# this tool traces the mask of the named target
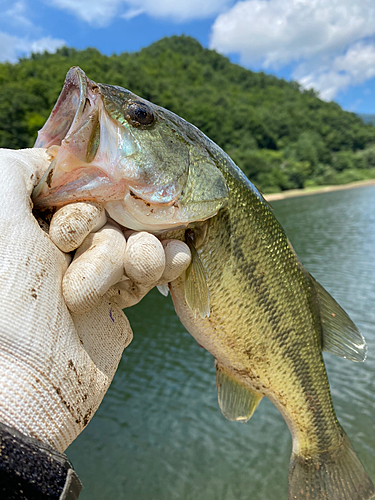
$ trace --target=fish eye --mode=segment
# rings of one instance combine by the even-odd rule
[[[140,126],[149,125],[153,123],[155,118],[153,113],[150,107],[146,104],[142,102],[138,101],[133,101],[128,104],[125,114],[125,117],[129,123],[130,123],[134,126]]]

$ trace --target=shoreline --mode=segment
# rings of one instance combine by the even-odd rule
[[[367,179],[369,180],[351,182],[351,183],[340,185],[336,185],[320,186],[308,188],[288,190],[283,192],[267,194],[262,195],[268,201],[282,200],[283,199],[324,193],[329,192],[349,189],[366,186],[375,185],[375,179]]]

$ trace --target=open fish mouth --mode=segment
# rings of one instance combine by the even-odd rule
[[[68,71],[63,88],[47,122],[39,132],[35,147],[47,148],[53,145],[61,145],[62,140],[69,137],[82,116],[86,106],[94,106],[98,91],[98,87],[95,83],[88,80],[84,72],[79,67],[73,67]]]
[[[104,201],[121,198],[120,188],[121,182],[115,187],[108,171],[102,166],[100,161],[93,162],[97,155],[100,143],[100,115],[104,112],[99,88],[97,84],[87,78],[85,74],[80,68],[74,67],[69,70],[62,90],[49,118],[39,133],[34,147],[48,148],[54,158],[32,195],[35,205],[39,208],[62,205],[74,201]]]

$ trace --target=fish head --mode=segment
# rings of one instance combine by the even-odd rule
[[[227,202],[228,190],[224,177],[204,143],[204,135],[193,126],[172,113],[120,87],[97,83],[90,80],[80,68],[74,67],[69,70],[61,93],[50,116],[38,135],[35,147],[50,148],[55,145],[57,151],[51,165],[34,191],[33,196],[34,205],[38,208],[55,207],[78,201],[93,201],[103,204],[110,216],[120,224],[134,230],[144,230],[156,233],[167,230],[182,228],[194,221],[205,220],[215,215]]]

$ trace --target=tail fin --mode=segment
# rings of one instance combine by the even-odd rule
[[[366,473],[353,448],[349,440],[343,430],[343,440],[339,448],[333,451],[325,452],[307,459],[293,453],[291,459],[289,470],[289,493],[288,500],[367,500],[374,497],[374,485]]]

